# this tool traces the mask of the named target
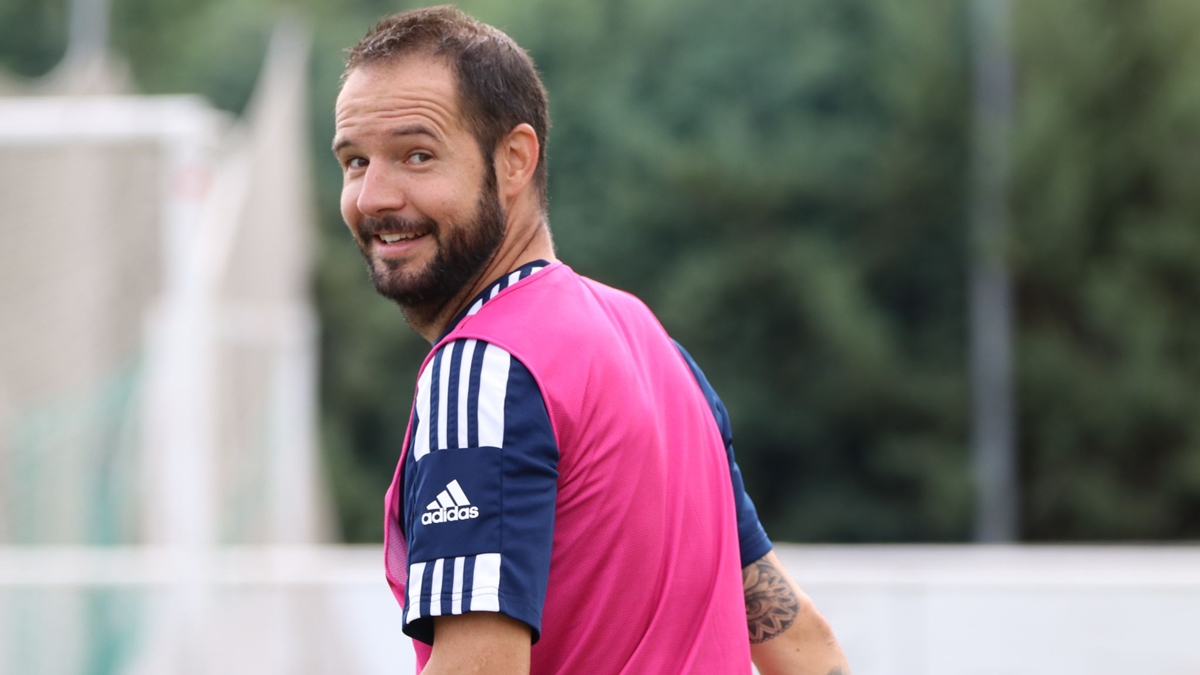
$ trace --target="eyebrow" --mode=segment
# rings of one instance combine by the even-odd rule
[[[440,140],[440,136],[424,125],[417,124],[403,127],[393,130],[389,135],[393,137],[415,135],[420,135],[427,136],[435,140]],[[343,139],[335,142],[331,150],[336,154],[346,147],[353,145],[353,140],[344,137]]]

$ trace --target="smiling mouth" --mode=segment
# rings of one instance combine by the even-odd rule
[[[374,236],[385,244],[391,244],[403,241],[407,241],[419,238],[425,235],[422,233],[381,233]]]

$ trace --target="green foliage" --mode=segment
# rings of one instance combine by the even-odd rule
[[[114,0],[113,5],[113,30],[112,41],[117,52],[129,60],[137,82],[146,91],[156,93],[202,92],[217,106],[237,112],[244,108],[253,90],[264,55],[271,25],[278,15],[267,3],[237,0]]]
[[[28,77],[40,76],[48,72],[62,57],[66,50],[67,22],[67,0],[1,0],[0,5],[0,66],[17,75]]]
[[[967,536],[970,502],[964,438],[962,189],[966,87],[956,2],[887,3],[810,0],[796,3],[659,2],[634,6],[547,3],[527,10],[532,26],[514,34],[537,58],[552,96],[551,217],[562,257],[581,271],[634,292],[650,302],[674,336],[691,349],[731,408],[742,466],[769,530],[781,539],[870,540],[956,539]]]
[[[1120,3],[1066,0],[1054,3],[1025,3],[1020,14],[1022,97],[1018,144],[1014,262],[1021,329],[1019,391],[1026,533],[1032,539],[1200,538],[1200,419],[1194,412],[1200,393],[1200,197],[1194,185],[1200,164],[1200,8],[1194,2]]]

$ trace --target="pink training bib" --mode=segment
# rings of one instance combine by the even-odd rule
[[[738,674],[752,672],[729,462],[711,410],[687,364],[649,309],[635,297],[579,276],[564,265],[556,264],[501,291],[436,345],[460,338],[477,338],[505,349],[529,369],[543,394],[560,453],[553,547],[540,641],[531,648],[532,674]],[[404,603],[406,552],[397,514],[403,454],[386,502],[385,555],[389,583],[399,602]],[[428,661],[429,647],[417,642],[419,669]]]

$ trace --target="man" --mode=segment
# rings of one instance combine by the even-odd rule
[[[508,36],[449,7],[436,7],[387,17],[351,50],[337,107],[334,151],[345,173],[341,209],[379,292],[398,303],[412,328],[435,345],[420,372],[408,434],[386,502],[385,553],[388,580],[403,609],[403,631],[414,639],[423,673],[748,673],[752,657],[763,673],[845,673],[845,659],[828,626],[780,565],[741,485],[725,409],[695,364],[637,299],[576,275],[556,260],[546,217],[546,135],[549,124],[545,91],[528,56]]]

